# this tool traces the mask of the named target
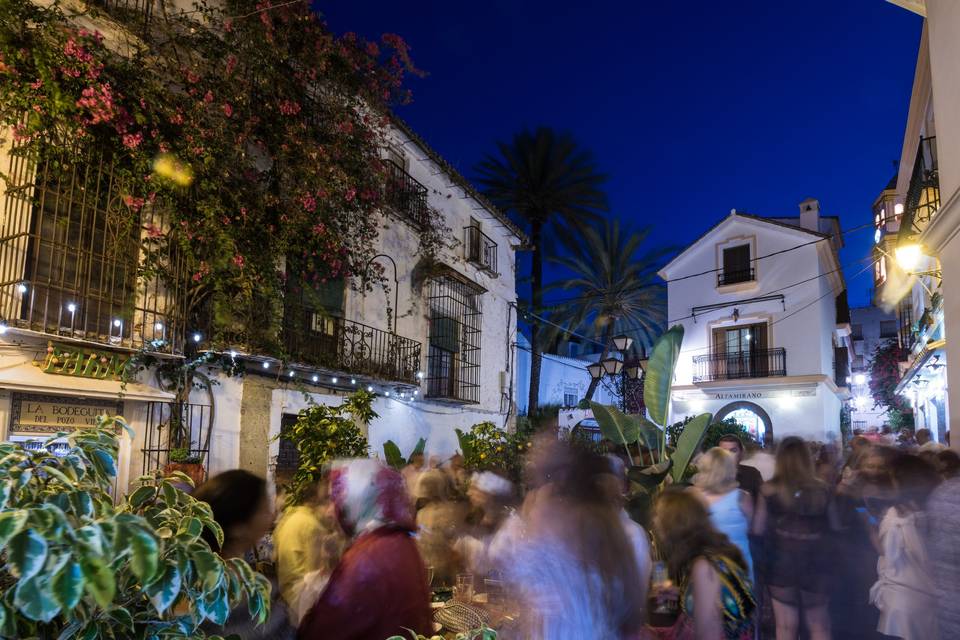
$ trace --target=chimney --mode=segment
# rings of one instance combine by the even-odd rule
[[[818,200],[811,198],[807,198],[799,203],[800,213],[800,227],[813,231],[819,231],[819,216],[820,206]]]

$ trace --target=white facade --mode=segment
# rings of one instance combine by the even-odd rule
[[[838,437],[841,403],[847,391],[835,383],[835,343],[849,332],[849,325],[838,326],[836,298],[846,293],[836,254],[840,244],[839,225],[835,218],[819,217],[819,203],[809,199],[801,203],[801,218],[763,218],[734,212],[698,239],[659,273],[668,283],[668,325],[681,324],[685,331],[672,393],[670,422],[701,412],[709,412],[719,419],[733,416],[757,430],[757,436],[779,439],[790,434],[821,441]]]
[[[541,406],[550,405],[557,405],[563,408],[573,408],[584,398],[591,381],[591,377],[586,368],[593,360],[569,357],[546,353],[542,357],[539,400]],[[523,334],[518,334],[516,358],[516,384],[514,394],[518,416],[526,414],[528,403],[532,357],[529,341]],[[602,404],[617,404],[618,398],[611,383],[599,384],[594,393],[592,400]]]

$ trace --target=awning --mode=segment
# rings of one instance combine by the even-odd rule
[[[33,354],[20,353],[0,355],[0,388],[19,392],[93,398],[106,398],[116,400],[155,401],[170,401],[174,399],[174,394],[137,382],[131,381],[125,384],[114,380],[102,380],[44,373],[33,364]]]

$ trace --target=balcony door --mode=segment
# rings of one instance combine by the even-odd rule
[[[713,369],[711,373],[714,379],[729,379],[763,377],[768,374],[767,349],[767,323],[756,324],[717,328],[713,332],[713,346],[716,357],[711,359]]]

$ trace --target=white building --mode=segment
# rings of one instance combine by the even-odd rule
[[[680,324],[686,329],[673,387],[670,415],[671,422],[706,410],[719,419],[734,417],[759,436],[778,439],[791,434],[820,441],[838,437],[841,406],[846,394],[846,350],[837,349],[849,333],[849,319],[844,317],[846,291],[837,256],[842,241],[837,218],[819,216],[819,203],[811,198],[800,203],[800,217],[767,218],[734,212],[717,224],[659,272],[668,285],[668,324]]]
[[[134,353],[162,338],[160,358],[183,358],[184,346],[197,327],[187,327],[181,291],[135,275],[143,257],[138,228],[111,243],[108,203],[122,199],[100,149],[69,157],[72,175],[48,180],[45,167],[57,157],[42,157],[31,163],[9,155],[9,146],[0,146],[0,163],[11,180],[0,185],[0,440],[33,439],[93,423],[98,414],[124,415],[136,434],[133,439],[122,433],[118,485],[122,492],[131,480],[169,463],[172,412],[182,411],[192,452],[203,454],[208,474],[239,467],[269,478],[278,465],[296,464],[289,442],[276,436],[312,403],[340,404],[347,393],[366,387],[378,393],[367,438],[375,455],[389,438],[406,454],[422,436],[429,454],[450,455],[457,446],[454,430],[489,420],[503,427],[511,414],[515,332],[515,251],[525,240],[522,233],[404,123],[394,118],[383,153],[389,169],[375,260],[389,287],[361,293],[342,281],[320,285],[309,298],[286,291],[282,326],[273,327],[266,312],[264,321],[283,343],[284,363],[273,354],[247,353],[238,344],[234,357],[247,368],[244,377],[228,377],[216,369],[204,372],[217,380],[210,393],[195,391],[187,406],[172,406],[173,394],[161,389],[150,369],[136,381],[122,382],[123,366]],[[427,265],[418,254],[418,234],[425,216],[439,216],[451,232],[435,260]],[[140,227],[165,228],[164,212],[144,206]],[[276,256],[289,281],[300,276],[291,260]],[[94,23],[113,42],[118,27]]]
[[[882,344],[899,340],[897,317],[892,313],[875,306],[855,307],[850,310],[851,318],[850,384],[851,400],[851,429],[865,431],[872,428],[881,428],[887,421],[887,406],[876,406],[870,391],[870,365],[876,349]]]
[[[960,243],[956,240],[960,222],[960,77],[956,71],[960,53],[960,4],[952,0],[890,0],[924,17],[896,184],[897,214],[878,235],[878,246],[887,252],[883,273],[877,273],[877,302],[898,309],[902,346],[908,350],[897,392],[907,398],[914,410],[915,428],[929,428],[935,439],[943,440],[957,418],[950,415],[950,406],[960,404],[960,388],[949,385],[948,370],[960,368],[960,350],[947,340],[955,332],[960,334],[960,299],[949,292],[960,280]]]
[[[598,360],[599,354],[595,355],[593,359],[571,357],[548,353],[543,353],[542,360],[539,401],[541,406],[554,405],[563,408],[574,408],[585,395],[592,378],[585,367]],[[520,416],[526,414],[528,403],[532,357],[529,340],[522,334],[518,332],[516,360],[516,376],[515,399],[517,412]],[[605,383],[601,383],[594,392],[593,401],[603,404],[617,404],[619,399],[609,379]]]

